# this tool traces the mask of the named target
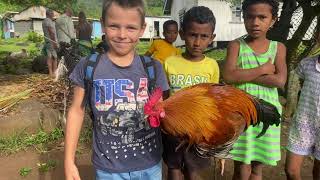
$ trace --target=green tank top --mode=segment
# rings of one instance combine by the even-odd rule
[[[238,67],[244,69],[248,69],[255,68],[265,63],[270,59],[272,59],[274,64],[274,62],[277,51],[277,44],[279,44],[275,41],[270,41],[268,51],[262,54],[256,54],[248,45],[243,38],[239,38],[240,45],[239,54],[237,62]],[[277,88],[273,87],[268,87],[252,83],[243,83],[235,86],[240,89],[241,89],[254,96],[264,100],[276,106],[280,114],[281,114],[282,110],[282,108],[278,98],[278,93]]]
[[[254,161],[260,162],[264,164],[275,166],[281,158],[280,143],[280,126],[270,126],[265,134],[261,138],[256,138],[261,131],[263,127],[262,122],[258,125],[254,126],[249,126],[244,133],[241,134],[238,139],[233,146],[233,148],[230,152],[232,159],[238,161],[242,162],[246,164],[250,164]],[[267,62],[270,57],[273,61],[275,59],[277,51],[277,42],[271,41],[267,52],[262,54],[257,54],[249,47],[243,38],[239,39],[240,45],[239,54],[237,64],[239,68],[246,69],[255,68]],[[272,88],[259,85],[251,83],[242,83],[235,86],[243,90],[252,95],[271,103],[277,107],[280,114],[281,112],[281,106],[278,99],[278,95],[277,88]]]

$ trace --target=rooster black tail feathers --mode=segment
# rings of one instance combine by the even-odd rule
[[[262,130],[257,137],[258,138],[264,135],[269,127],[270,125],[274,125],[279,126],[281,117],[276,107],[270,103],[265,101],[261,99],[255,99],[255,105],[257,112],[257,117],[258,121],[257,123],[258,125],[261,121],[263,124],[263,128]]]

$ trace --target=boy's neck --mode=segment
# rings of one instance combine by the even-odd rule
[[[202,56],[194,56],[189,53],[187,51],[181,55],[187,60],[195,62],[198,62],[204,59],[205,57],[206,56],[202,54]]]
[[[135,54],[135,52],[133,51],[125,55],[121,55],[117,54],[116,53],[112,51],[109,51],[106,53],[108,57],[110,60],[111,61],[115,64],[121,67],[126,67],[131,65],[133,61]]]
[[[245,39],[248,43],[253,42],[261,42],[268,41],[268,38],[267,40],[266,36],[255,38],[250,37],[252,36],[247,36]]]
[[[162,39],[169,44],[171,44],[171,45],[173,44],[169,42],[165,39]]]

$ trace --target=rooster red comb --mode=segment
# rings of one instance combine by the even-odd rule
[[[159,87],[155,89],[150,96],[149,99],[144,106],[144,112],[148,117],[149,124],[153,127],[158,127],[160,124],[160,116],[161,112],[159,110],[155,109],[155,106],[160,99],[161,99],[162,95],[162,89]]]

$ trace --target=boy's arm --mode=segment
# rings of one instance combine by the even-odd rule
[[[53,26],[51,26],[48,24],[46,24],[46,27],[48,31],[50,38],[52,41],[50,41],[53,47],[56,48],[57,48],[57,41],[55,37],[57,37],[54,35],[56,35],[52,27]]]
[[[217,62],[215,61],[214,60],[213,73],[213,77],[212,75],[211,83],[219,83],[220,77],[220,70]]]
[[[70,36],[72,39],[75,39],[76,37],[74,26],[73,21],[72,23],[72,18],[68,18],[68,23],[67,23]]]
[[[263,75],[253,80],[252,82],[270,87],[284,88],[286,82],[287,76],[286,56],[286,48],[284,44],[280,43],[278,43],[277,54],[276,53],[275,63],[275,67],[276,69],[275,74],[267,75]]]
[[[65,147],[65,156],[64,158],[66,180],[73,179],[80,179],[78,170],[77,169],[75,165],[75,154],[77,146],[81,128],[83,122],[84,116],[84,112],[85,114],[84,108],[82,105],[82,100],[83,102],[85,92],[83,88],[76,86],[74,89],[74,95],[72,103],[68,113],[66,125]]]
[[[239,53],[240,43],[236,40],[231,42],[230,42],[228,46],[227,53],[226,61],[224,65],[223,72],[222,74],[225,81],[232,84],[237,83],[241,83],[253,81],[255,79],[263,75],[268,74],[274,74],[275,68],[270,59],[267,63],[266,63],[256,68],[248,69],[242,69],[237,67],[237,61]]]

